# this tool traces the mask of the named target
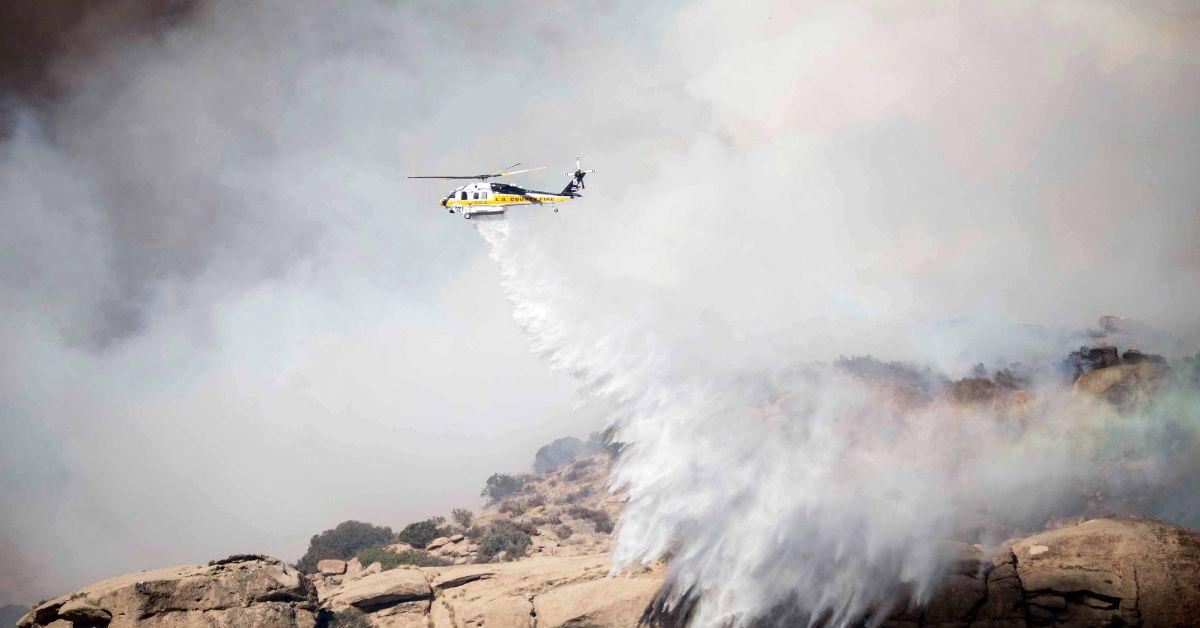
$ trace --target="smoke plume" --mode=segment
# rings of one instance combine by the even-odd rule
[[[534,351],[555,367],[574,376],[583,390],[615,407],[612,437],[625,445],[614,472],[614,486],[630,494],[618,530],[614,571],[670,555],[668,606],[698,601],[693,619],[700,626],[738,626],[773,618],[788,626],[798,621],[845,627],[868,617],[877,623],[898,606],[927,598],[952,560],[942,541],[988,521],[973,534],[989,551],[1003,541],[1003,530],[1037,529],[1057,515],[1084,512],[1084,494],[1103,494],[1114,514],[1147,514],[1193,526],[1200,524],[1194,478],[1200,467],[1200,398],[1187,389],[1133,415],[1121,415],[1103,403],[1071,395],[1056,380],[1034,382],[1036,396],[1012,405],[956,403],[941,395],[917,401],[932,389],[884,377],[864,377],[849,365],[781,361],[782,356],[738,340],[722,322],[673,305],[667,297],[624,287],[597,300],[559,275],[538,245],[539,234],[520,220],[478,224],[500,268],[516,322],[530,337]]]
[[[254,550],[294,559],[312,534],[350,517],[396,526],[473,502],[483,477],[524,466],[541,443],[601,426],[573,408],[577,388],[618,408],[612,423],[629,449],[615,477],[633,496],[620,535],[620,560],[631,563],[672,551],[677,590],[705,590],[705,621],[742,620],[788,600],[843,618],[933,581],[941,560],[929,544],[974,509],[1035,521],[1074,483],[1120,484],[1103,462],[1132,449],[1147,462],[1126,485],[1178,487],[1177,447],[1188,448],[1191,429],[1174,409],[1129,422],[1048,394],[1018,416],[976,421],[935,400],[901,409],[837,358],[866,355],[918,364],[917,380],[1022,364],[1038,373],[1084,341],[1079,331],[1107,313],[1142,319],[1170,341],[1142,348],[1175,356],[1196,351],[1200,300],[1200,183],[1194,172],[1200,129],[1200,22],[1192,2],[797,3],[554,3],[110,2],[0,5],[0,319],[0,602],[33,602],[118,573]],[[552,167],[516,182],[557,190],[578,153],[595,172],[584,197],[556,215],[528,207],[482,244],[466,222],[435,205],[447,188],[405,176],[478,172],[517,161]],[[1190,522],[1192,504],[1162,499],[1145,507]],[[508,297],[537,351],[559,370],[546,369],[510,322]],[[1181,424],[1177,440],[1157,432]]]

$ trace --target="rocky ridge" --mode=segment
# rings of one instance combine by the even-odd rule
[[[117,577],[40,605],[19,622],[19,627],[50,626],[171,627],[216,626],[319,627],[354,626],[444,628],[487,626],[543,628],[554,626],[685,626],[688,613],[665,614],[655,601],[666,576],[663,564],[611,576],[611,556],[598,554],[575,556],[538,556],[512,562],[419,568],[407,567],[357,575],[319,596],[298,573],[276,560],[259,556],[231,558],[204,566],[178,567]],[[952,567],[929,601],[893,612],[881,624],[887,628],[1074,626],[1194,626],[1200,614],[1200,534],[1184,528],[1137,517],[1089,520],[1010,542],[988,557],[979,546],[947,541]],[[797,618],[783,609],[762,625],[788,625]]]
[[[451,565],[384,569],[381,562],[363,566],[358,560],[320,560],[314,573],[304,576],[277,560],[259,556],[235,557],[201,566],[174,568],[119,577],[37,606],[21,620],[21,626],[308,626],[682,626],[688,623],[687,604],[665,613],[658,595],[666,578],[665,565],[611,576],[611,529],[625,498],[607,491],[611,457],[590,447],[564,457],[558,449],[546,473],[523,477],[518,488],[476,514],[470,526],[446,526],[446,533],[418,548],[399,542],[386,547],[393,553],[419,552]],[[940,589],[927,601],[888,613],[881,625],[902,628],[945,626],[984,628],[1027,626],[1200,626],[1200,536],[1185,528],[1136,517],[1100,517],[1085,521],[1075,512],[1034,534],[993,526],[992,538],[1014,537],[991,553],[966,535],[945,544],[953,559]],[[1161,358],[1129,348],[1122,352],[1100,345],[1073,354],[1073,392],[1124,410],[1152,399],[1182,379]],[[942,384],[941,393],[955,403],[1018,407],[1029,400],[1019,375],[1006,371]],[[479,532],[495,524],[513,525],[529,537],[529,544],[516,555],[484,555]],[[802,619],[782,608],[760,625],[791,625]],[[929,394],[907,379],[912,404]],[[893,368],[865,363],[855,368]]]

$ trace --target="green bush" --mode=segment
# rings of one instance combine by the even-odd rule
[[[557,503],[564,504],[572,504],[584,499],[592,494],[592,488],[587,486],[583,486],[559,499]]]
[[[467,509],[459,508],[454,508],[451,514],[452,520],[458,525],[464,529],[470,529],[473,518],[473,512]]]
[[[347,608],[347,609],[328,614],[326,626],[329,628],[371,628],[371,624],[366,614],[359,610],[354,608]]]
[[[516,500],[506,500],[499,507],[500,512],[514,516],[518,516],[522,514],[526,511],[526,507]]]
[[[495,503],[513,494],[521,487],[522,483],[520,479],[510,475],[496,473],[489,477],[486,482],[484,488],[481,492],[481,496],[487,498],[489,503]]]
[[[480,541],[479,553],[481,561],[490,560],[501,552],[505,552],[509,560],[524,556],[531,542],[531,537],[526,531],[510,522],[506,521],[498,521],[490,526]]]
[[[567,509],[566,514],[571,517],[587,521],[591,521],[594,525],[597,531],[605,533],[611,533],[613,529],[613,524],[609,515],[604,511],[578,506],[573,506]]]
[[[450,532],[443,528],[445,519],[441,517],[434,517],[429,519],[408,524],[396,537],[398,540],[418,548],[424,548],[432,540]]]
[[[441,566],[448,565],[452,562],[429,554],[430,553],[420,550],[411,550],[400,552],[389,551],[384,545],[375,545],[359,551],[356,556],[362,565],[367,566],[378,561],[384,570],[389,570],[404,565],[412,565],[420,567]]]
[[[560,539],[565,540],[569,538],[573,533],[572,529],[564,524],[560,524],[555,527],[554,530],[555,533]]]
[[[311,573],[316,571],[318,561],[325,559],[335,559],[348,560],[360,550],[371,545],[386,543],[394,537],[391,528],[377,526],[367,523],[351,520],[342,522],[334,528],[313,536],[306,552],[297,563],[297,568],[306,573]]]
[[[547,525],[558,525],[562,523],[561,519],[556,513],[534,517],[529,520],[529,524],[535,527]]]

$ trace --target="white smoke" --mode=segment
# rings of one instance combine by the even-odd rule
[[[394,525],[467,504],[487,473],[521,464],[537,446],[588,421],[568,413],[572,384],[526,355],[479,242],[433,203],[446,189],[403,177],[511,164],[565,165],[578,150],[599,172],[579,212],[573,203],[549,233],[513,231],[509,267],[520,257],[521,319],[556,365],[585,374],[590,392],[619,401],[632,450],[623,469],[646,512],[622,531],[622,556],[648,556],[676,541],[696,517],[712,517],[763,470],[790,497],[789,468],[755,456],[768,446],[811,456],[817,445],[777,430],[870,405],[792,373],[792,362],[868,352],[929,363],[957,376],[978,361],[1002,365],[1038,352],[1061,358],[1061,345],[1012,334],[1013,321],[1074,328],[1107,313],[1135,317],[1194,341],[1200,304],[1200,189],[1194,165],[1200,133],[1200,40],[1195,3],[1006,2],[904,4],[891,2],[609,3],[598,13],[542,2],[424,4],[278,1],[258,3],[194,2],[162,23],[146,2],[96,3],[81,32],[61,32],[62,54],[25,42],[26,19],[0,19],[10,51],[25,50],[0,68],[45,66],[50,93],[0,102],[0,298],[7,306],[0,341],[0,601],[32,602],[116,573],[252,550],[295,558],[313,533],[349,516]],[[746,564],[701,564],[676,559],[677,576],[708,586]],[[781,403],[787,391],[809,405],[772,414],[771,425],[746,424],[745,408]],[[547,169],[519,182],[557,190],[562,174]],[[300,483],[286,458],[325,463]],[[883,436],[858,427],[846,433],[891,448]],[[57,14],[51,3],[0,3],[0,13],[27,5]],[[672,491],[706,496],[711,503],[684,504]],[[394,477],[420,473],[437,483],[396,483]],[[745,591],[721,608],[751,608]],[[1013,471],[989,450],[999,476]]]
[[[762,619],[783,605],[830,626],[850,625],[869,615],[879,622],[898,604],[927,598],[949,561],[942,541],[984,516],[1018,525],[1052,518],[1082,486],[1100,486],[1106,493],[1178,482],[1180,469],[1194,468],[1195,404],[1151,417],[1119,417],[1106,407],[1067,395],[1048,383],[1021,403],[998,407],[907,400],[900,388],[825,364],[793,364],[761,347],[739,347],[728,330],[710,317],[696,316],[649,291],[568,285],[537,243],[541,235],[530,222],[491,220],[477,225],[499,267],[517,324],[530,336],[535,352],[577,378],[584,390],[615,405],[614,438],[627,444],[614,471],[614,485],[628,490],[629,500],[618,528],[614,570],[669,555],[671,602],[678,605],[686,594],[698,598],[694,623],[700,626],[738,626]],[[1174,428],[1186,444],[1184,453],[1160,450],[1163,431]],[[982,540],[990,546],[1005,540],[983,533]]]

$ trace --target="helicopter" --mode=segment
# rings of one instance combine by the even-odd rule
[[[510,207],[524,205],[549,205],[558,213],[557,203],[569,201],[582,195],[578,191],[585,188],[584,177],[595,170],[582,170],[580,158],[576,157],[576,170],[571,174],[572,180],[558,193],[540,191],[504,183],[490,183],[490,179],[545,169],[545,166],[515,170],[511,169],[521,165],[520,161],[495,173],[457,176],[409,176],[408,179],[426,179],[477,180],[477,182],[459,186],[439,202],[452,214],[457,211],[467,220],[475,216],[494,215],[503,215]]]

